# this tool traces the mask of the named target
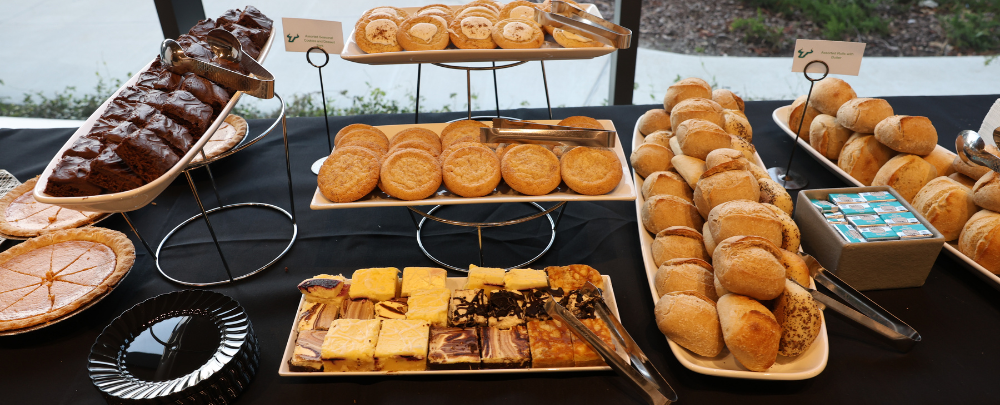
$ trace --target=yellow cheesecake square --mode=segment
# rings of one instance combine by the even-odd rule
[[[574,357],[574,362],[576,367],[592,366],[601,366],[605,365],[604,359],[591,347],[589,343],[572,333]],[[602,320],[595,318],[591,319],[582,319],[580,320],[587,328],[593,332],[614,352],[615,346],[613,342],[613,338],[610,330]]]
[[[464,289],[483,289],[488,294],[501,289],[505,288],[504,278],[506,273],[504,269],[500,268],[491,268],[481,267],[474,265],[470,265],[466,284]]]
[[[423,320],[435,326],[446,327],[448,319],[447,315],[451,296],[449,289],[438,289],[436,290],[428,290],[418,291],[408,298],[408,309],[406,315],[406,320]]]
[[[321,351],[324,372],[342,372],[375,371],[374,354],[381,324],[381,320],[336,319],[331,325],[324,338]]]
[[[504,278],[505,288],[512,290],[524,290],[528,289],[548,287],[548,279],[546,274],[543,270],[523,269],[511,269],[505,274]]]
[[[399,269],[392,267],[385,268],[369,268],[356,270],[353,275],[349,293],[350,298],[354,299],[361,298],[366,298],[377,302],[394,298],[398,281]]]
[[[402,297],[407,297],[420,290],[428,290],[445,288],[445,284],[447,276],[447,270],[440,268],[416,267],[405,267],[403,271],[401,294]]]
[[[408,320],[388,319],[383,321],[375,351],[375,367],[377,371],[422,371],[427,369],[427,356],[429,333],[430,327],[428,322],[423,320]]]

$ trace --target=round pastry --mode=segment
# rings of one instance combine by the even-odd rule
[[[955,170],[952,164],[957,155],[940,145],[935,145],[934,150],[929,154],[923,157],[923,159],[934,166],[937,170],[939,176],[948,176],[955,172]]]
[[[449,35],[447,25],[447,21],[443,18],[438,16],[424,15],[416,15],[405,20],[401,23],[397,32],[397,41],[404,50],[411,51],[441,50],[446,48],[449,43]]]
[[[839,157],[846,142],[853,133],[852,131],[836,123],[836,118],[830,115],[820,114],[814,118],[810,125],[808,139],[811,146],[821,154],[829,159],[836,161]]]
[[[432,4],[421,8],[417,11],[416,15],[425,15],[438,16],[446,20],[450,24],[454,17],[454,13],[449,6],[442,4]]]
[[[453,152],[458,149],[468,146],[474,146],[482,148],[492,153],[496,156],[496,152],[489,148],[484,144],[477,142],[460,142],[451,145],[443,150],[439,156],[440,161],[443,163],[446,158]],[[498,155],[498,161],[500,158]]]
[[[949,178],[970,189],[971,190],[974,186],[977,180],[975,180],[963,174],[955,172],[947,176]]]
[[[691,77],[679,81],[668,87],[663,102],[665,111],[671,112],[676,105],[687,99],[694,98],[713,99],[713,92],[710,85],[705,81],[699,78]]]
[[[540,48],[544,42],[544,33],[540,25],[532,21],[520,19],[506,19],[498,22],[493,26],[492,35],[493,41],[499,46],[504,49],[521,49]]]
[[[796,251],[799,249],[801,240],[801,233],[797,225],[787,212],[775,205],[767,203],[762,203],[763,206],[771,210],[780,221],[782,225],[782,239],[779,247],[785,250]]]
[[[685,348],[698,355],[712,357],[719,355],[725,346],[722,335],[721,326],[716,308],[715,302],[709,298],[695,292],[682,291],[670,293],[660,297],[655,306],[654,310],[657,327],[671,341]]]
[[[497,186],[501,179],[500,162],[493,151],[481,146],[472,145],[456,149],[445,158],[442,169],[444,184],[450,191],[464,197],[478,197],[490,194]]]
[[[440,186],[442,181],[441,165],[437,158],[425,151],[417,149],[408,148],[398,150],[385,158],[380,169],[380,179],[378,185],[380,189],[393,197],[405,200],[417,200],[427,198],[434,194]]]
[[[559,160],[552,151],[540,145],[529,144],[515,146],[504,153],[501,163],[501,170],[504,181],[513,189],[523,194],[530,195],[544,195],[554,190],[561,183],[560,164]]]
[[[499,9],[490,4],[484,3],[470,3],[459,8],[455,13],[455,18],[459,19],[472,16],[478,16],[487,18],[493,21],[499,21]]]
[[[892,149],[902,153],[908,153],[918,155],[926,155],[931,153],[937,145],[938,136],[935,128],[927,117],[915,116],[894,115],[887,118],[878,123],[875,128],[875,136],[878,141]]]
[[[907,201],[913,201],[913,198],[922,187],[938,175],[935,167],[920,157],[912,154],[900,154],[891,159],[879,169],[872,182],[872,186],[891,186],[898,192],[901,197]]]
[[[379,155],[368,149],[358,146],[347,145],[336,148],[323,164],[318,175],[318,187],[323,195],[332,202],[350,202],[355,201],[367,195],[375,188],[379,181],[381,159]]]
[[[680,226],[695,229],[702,229],[703,220],[694,205],[680,197],[669,195],[657,195],[645,200],[640,211],[640,217],[644,227],[651,233],[656,234],[663,230],[671,227]]]
[[[1000,214],[989,210],[981,210],[971,217],[965,225],[960,236],[958,246],[961,252],[994,274],[1000,274],[1000,236]]]
[[[724,109],[731,110],[736,110],[742,112],[746,111],[745,110],[744,100],[728,89],[717,89],[712,91],[712,100],[720,104]]]
[[[706,159],[707,155],[712,151],[721,148],[729,148],[732,146],[731,135],[726,132],[719,126],[711,122],[700,119],[689,119],[679,124],[675,129],[674,134],[684,155],[690,156],[701,159]]]
[[[376,127],[370,125],[358,123],[354,123],[356,124],[351,124],[344,127],[338,131],[334,138],[334,146],[338,146],[344,135],[355,130],[362,129],[367,129],[376,131],[380,133],[384,136],[384,133]],[[388,139],[386,136],[386,145],[388,145]]]
[[[4,235],[29,238],[60,230],[75,228],[91,224],[106,213],[79,211],[39,202],[34,199],[33,192],[38,178],[37,176],[12,189],[0,198],[0,234]]]
[[[671,160],[671,164],[674,168],[688,184],[692,189],[695,188],[702,175],[705,173],[706,169],[705,161],[692,157],[684,155],[676,155]],[[677,138],[671,138],[672,141]]]
[[[681,198],[693,204],[693,191],[679,174],[669,171],[658,171],[652,173],[643,180],[642,189],[643,198],[647,200],[654,196],[663,195],[669,195]]]
[[[672,162],[674,155],[670,149],[658,144],[644,143],[634,150],[630,157],[630,161],[636,174],[645,178],[653,172],[669,170],[673,167]]]
[[[434,144],[418,139],[411,139],[394,144],[385,154],[387,155],[391,154],[398,150],[410,148],[423,150],[430,153],[436,157],[440,157],[441,153],[440,148]]]
[[[772,313],[760,303],[748,297],[732,293],[720,297],[717,308],[726,346],[738,362],[751,371],[766,371],[776,362],[782,330]]]
[[[945,240],[950,241],[959,238],[963,228],[977,210],[972,190],[950,178],[941,176],[934,179],[927,183],[915,196],[912,201],[912,206],[936,229],[944,236]]]
[[[827,77],[815,83],[812,90],[812,99],[810,103],[819,111],[823,114],[832,116],[836,116],[840,107],[848,101],[857,97],[856,93],[849,84],[839,78]]]
[[[441,151],[441,139],[435,132],[425,128],[412,127],[403,130],[395,134],[390,141],[390,148],[407,141],[416,140],[426,143],[430,148],[436,150],[435,156],[439,155]]]
[[[450,123],[442,130],[440,137],[440,143],[443,148],[447,148],[454,144],[462,142],[480,142],[480,128],[489,128],[489,126],[481,122],[472,120],[463,120]]]
[[[346,133],[342,135],[338,133],[338,141],[336,145],[338,147],[351,145],[362,146],[374,149],[377,153],[382,154],[386,153],[390,145],[389,141],[383,133],[376,129],[371,129],[359,128]]]
[[[647,135],[657,131],[669,131],[672,129],[670,121],[670,116],[669,112],[663,109],[651,109],[644,113],[638,120],[637,124],[639,131],[642,135]]]
[[[728,109],[724,111],[724,125],[723,129],[730,134],[738,137],[748,142],[752,142],[752,137],[753,135],[752,128],[745,116],[737,110],[732,110]]]
[[[886,100],[873,98],[854,98],[844,103],[838,110],[836,114],[837,123],[853,131],[864,134],[870,134],[874,133],[875,128],[880,121],[893,115],[893,109]]]
[[[775,298],[783,291],[786,270],[780,261],[782,254],[779,248],[769,240],[758,236],[734,236],[719,242],[712,256],[715,273],[723,286],[730,292],[747,296],[760,300],[767,300]]]
[[[874,136],[855,133],[847,140],[838,160],[838,166],[855,179],[865,185],[870,186],[879,169],[895,155],[895,151],[878,142]]]
[[[622,176],[621,163],[613,150],[605,148],[597,148],[580,146],[572,149],[564,154],[560,160],[560,172],[563,180],[569,188],[580,194],[589,195],[600,195],[608,193],[615,189],[621,180]]]
[[[953,167],[956,171],[965,175],[974,180],[978,180],[990,170],[989,168],[970,161],[963,157],[963,154],[958,154],[953,162]],[[1000,157],[1000,150],[991,145],[986,145],[985,151],[996,156]]]
[[[389,6],[382,6],[373,8],[365,12],[359,20],[369,21],[380,18],[386,18],[391,19],[398,24],[403,20],[409,17],[409,13],[401,8]]]
[[[819,334],[822,324],[822,318],[818,307],[811,294],[800,285],[790,280],[785,280],[785,291],[775,300],[774,311],[775,319],[780,326],[782,331],[779,346],[778,354],[785,356],[798,356],[807,350]]]
[[[735,200],[722,203],[712,209],[706,220],[706,237],[710,234],[712,241],[722,241],[734,236],[745,235],[752,235],[762,237],[777,245],[782,244],[783,224],[774,213],[763,204],[749,200]],[[709,248],[709,254],[714,254],[714,249]]]
[[[707,217],[713,208],[727,201],[745,199],[743,200],[757,201],[760,196],[760,187],[755,177],[748,171],[740,169],[734,169],[721,165],[706,171],[694,189],[693,196],[695,205],[703,217]]]
[[[534,21],[534,17],[539,5],[534,3],[522,0],[515,0],[505,5],[500,11],[499,17],[501,20],[510,19],[522,19]]]
[[[651,245],[651,249],[654,263],[657,267],[661,266],[669,260],[681,258],[694,258],[706,261],[712,260],[707,254],[701,234],[694,229],[683,226],[675,226],[669,227],[657,233],[655,238]]]
[[[552,32],[552,36],[558,44],[566,48],[602,47],[606,45],[596,40],[559,28],[555,28]]]
[[[399,30],[398,23],[392,19],[388,18],[381,18],[368,21],[364,19],[358,21],[355,27],[355,41],[363,52],[370,53],[397,52],[403,49],[400,45],[397,39],[397,34]]]
[[[665,147],[670,148],[669,142],[672,137],[673,139],[673,132],[664,130],[661,130],[650,133],[643,138],[643,143],[657,144]]]
[[[662,296],[669,293],[681,291],[692,291],[704,295],[713,301],[718,299],[713,283],[713,270],[710,264],[701,259],[687,258],[669,260],[659,267],[654,277],[654,285],[658,295]]]
[[[559,121],[556,125],[562,126],[603,130],[605,129],[599,121],[590,117],[582,116],[571,116]]]
[[[492,20],[488,18],[479,16],[469,16],[461,18],[456,17],[449,23],[449,35],[453,44],[458,48],[463,49],[491,49],[496,48],[496,44],[492,38],[492,31],[497,20]]]
[[[793,102],[788,122],[788,128],[794,133],[799,130],[800,121],[804,120],[801,125],[801,130],[798,136],[808,142],[810,140],[810,130],[812,121],[821,113],[816,109],[811,101],[807,109],[805,106],[806,96],[802,95]]]
[[[671,126],[675,132],[681,123],[689,119],[700,119],[708,121],[722,128],[725,124],[725,119],[722,106],[708,98],[689,98],[679,102],[670,110]]]
[[[976,182],[972,190],[974,194],[974,200],[977,205],[985,209],[993,211],[1000,211],[1000,179],[997,172],[990,171]],[[3,203],[0,203],[1,208]]]

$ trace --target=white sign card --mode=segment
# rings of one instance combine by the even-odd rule
[[[797,72],[801,73],[810,62],[819,60],[826,63],[830,74],[838,74],[858,76],[866,43],[834,41],[797,39],[794,48],[792,72]],[[821,64],[816,63],[810,66],[808,73],[824,73],[825,69]]]
[[[314,46],[322,48],[329,54],[340,54],[344,45],[342,27],[341,22],[309,19],[291,18],[282,18],[282,23],[284,36],[283,40],[286,52],[306,52]]]

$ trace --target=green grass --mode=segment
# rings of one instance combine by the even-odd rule
[[[744,0],[750,5],[774,12],[792,15],[797,11],[821,28],[824,39],[833,40],[845,40],[853,38],[858,34],[888,34],[888,22],[879,15],[879,10],[890,5],[891,0]]]
[[[730,26],[730,31],[743,34],[743,41],[748,44],[760,46],[774,50],[779,49],[784,45],[783,34],[783,29],[780,27],[774,27],[768,26],[765,22],[765,16],[762,9],[758,8],[756,17],[752,18],[738,18],[734,19]]]
[[[939,17],[950,44],[960,50],[970,50],[976,52],[1000,51],[1000,1],[994,0],[940,0]]]

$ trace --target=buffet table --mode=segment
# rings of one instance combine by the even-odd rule
[[[674,357],[655,323],[639,246],[634,202],[574,202],[567,205],[553,249],[531,267],[587,263],[612,278],[622,322],[678,394],[682,403],[802,403],[802,396],[815,403],[988,403],[1000,398],[995,369],[1000,352],[994,338],[1000,335],[1000,292],[954,260],[940,255],[923,288],[868,292],[870,297],[920,332],[924,339],[910,353],[902,354],[863,330],[827,312],[831,356],[825,370],[813,379],[792,382],[739,380],[705,376],[685,369]],[[318,118],[295,118],[288,120],[298,239],[290,252],[267,271],[233,285],[212,289],[237,299],[247,311],[261,344],[260,370],[239,403],[639,403],[631,388],[612,372],[515,375],[341,378],[280,378],[279,364],[300,295],[295,286],[303,279],[321,273],[350,275],[357,268],[385,266],[435,266],[416,245],[414,225],[406,209],[398,207],[313,211],[308,208],[317,180],[308,167],[327,150],[323,120]],[[137,259],[133,270],[106,299],[72,318],[37,331],[0,338],[0,403],[99,404],[105,402],[89,380],[86,363],[90,348],[103,328],[126,309],[153,296],[181,289],[158,274],[153,261],[118,214],[98,225],[128,233],[136,246]],[[223,203],[255,201],[289,207],[281,136],[274,134],[246,150],[211,165]],[[292,229],[286,220],[266,211],[211,216],[233,268],[256,268],[283,248]],[[898,111],[930,117],[938,131],[940,144],[954,150],[954,136],[962,129],[976,129],[997,96],[958,96],[950,97],[888,97]],[[74,129],[0,130],[0,166],[24,181],[40,173]],[[209,280],[223,278],[222,264],[201,222],[185,227],[186,236],[175,236],[161,256],[166,270]],[[148,242],[157,244],[175,225],[199,212],[184,180],[174,182],[154,203],[129,215]],[[511,266],[537,254],[548,240],[547,221],[536,221],[515,228],[484,230],[486,265]],[[771,112],[789,101],[746,102],[746,113],[754,129],[754,144],[767,167],[786,164],[792,141],[771,121]],[[456,263],[479,263],[474,229],[439,226],[426,229],[423,244],[436,255]],[[554,117],[584,115],[613,121],[626,151],[630,150],[632,127],[648,106],[556,108]],[[437,214],[481,221],[506,219],[531,211],[527,205],[475,205],[448,208]],[[810,189],[848,186],[799,149],[792,169],[807,175]],[[413,114],[330,118],[333,131],[353,122],[380,125],[412,123]],[[195,179],[207,208],[218,205],[204,170],[197,170]],[[548,119],[545,109],[501,111],[503,115],[527,119]],[[444,122],[464,114],[421,114],[421,122]],[[267,121],[250,121],[250,134],[259,133]],[[7,240],[0,250],[15,244]]]

